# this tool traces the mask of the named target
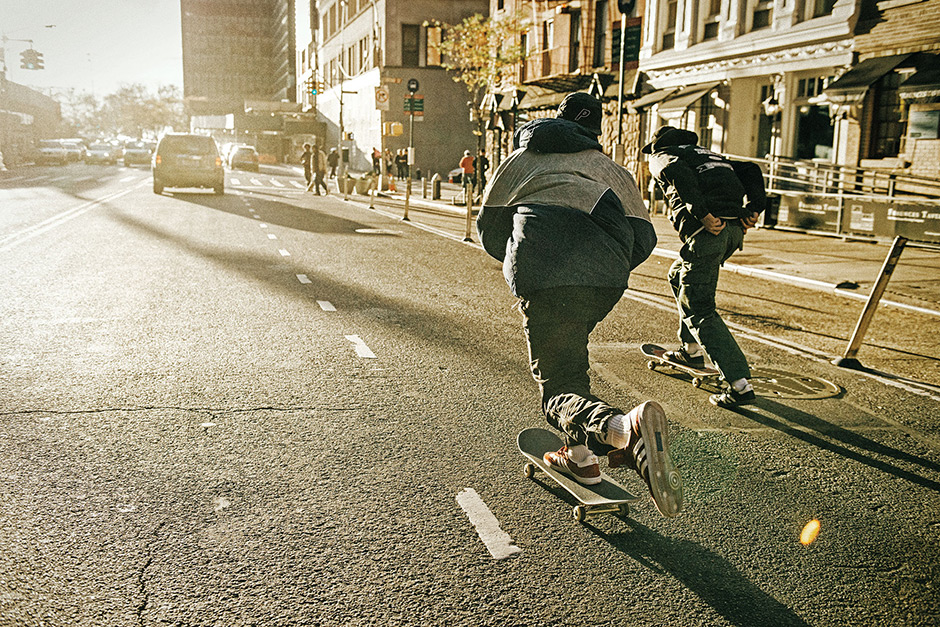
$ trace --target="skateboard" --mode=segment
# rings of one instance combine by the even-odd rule
[[[584,522],[587,518],[602,514],[613,514],[625,517],[629,514],[629,502],[639,500],[606,474],[601,473],[601,483],[594,485],[582,485],[572,478],[550,468],[543,460],[543,454],[550,451],[556,451],[562,447],[563,443],[557,435],[544,429],[530,428],[522,431],[518,436],[517,440],[519,451],[530,461],[524,465],[524,476],[532,480],[537,470],[542,470],[580,503],[573,508],[573,517],[579,522]]]
[[[665,366],[677,371],[690,375],[692,378],[692,386],[698,388],[707,380],[716,379],[720,378],[720,372],[716,369],[708,367],[702,368],[698,368],[677,363],[669,360],[664,357],[666,349],[654,344],[643,344],[641,348],[642,353],[648,358],[647,365],[648,368],[655,371],[659,366]]]

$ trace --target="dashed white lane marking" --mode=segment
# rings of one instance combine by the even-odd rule
[[[131,176],[127,176],[129,177],[125,177],[119,180],[119,182],[124,183],[131,181],[135,179],[135,177]]]
[[[267,237],[272,240],[276,240],[277,238],[277,236],[276,235],[272,233],[268,233]]]
[[[259,226],[261,228],[266,228],[269,226],[265,223],[260,223]]]
[[[271,179],[271,182],[274,186],[279,187],[284,187],[284,184],[279,181],[275,179]]]
[[[291,184],[296,187],[300,189],[305,189],[306,185],[303,184],[296,181],[291,181]]]
[[[303,284],[311,284],[312,282],[307,276],[306,274],[297,274],[296,276],[299,282]]]
[[[230,180],[231,184],[236,185],[241,185],[241,183],[240,179],[236,178],[230,178]]]
[[[501,529],[499,522],[478,494],[471,488],[466,488],[458,494],[456,499],[460,507],[464,510],[477,532],[480,538],[494,559],[500,560],[523,551],[513,543],[512,538]]]
[[[281,254],[281,256],[287,257],[285,256],[290,256],[290,252],[285,249],[279,249],[279,253]]]
[[[329,301],[321,300],[316,301],[323,311],[336,311],[335,306]],[[347,336],[347,338],[352,337],[356,337],[354,336]]]
[[[249,181],[254,185],[259,186],[263,186],[262,182],[258,179],[257,178],[253,178]]]
[[[346,335],[345,338],[354,344],[356,353],[359,357],[373,359],[377,357],[358,335]]]

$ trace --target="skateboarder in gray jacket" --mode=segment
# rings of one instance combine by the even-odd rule
[[[660,513],[675,517],[682,505],[681,480],[670,455],[668,427],[662,406],[650,400],[626,413],[591,394],[587,337],[619,301],[626,288],[630,271],[650,256],[657,237],[631,174],[604,155],[598,142],[602,113],[600,102],[586,93],[569,93],[558,109],[558,118],[530,121],[516,132],[513,151],[499,167],[485,193],[477,224],[484,250],[503,263],[503,273],[513,294],[519,298],[532,375],[540,387],[542,409],[548,422],[564,434],[566,444],[562,449],[544,454],[546,463],[587,486],[601,482],[598,455],[607,455],[611,467],[624,464],[636,471],[645,481]]]
[[[765,193],[761,171],[756,164],[731,160],[697,145],[699,137],[693,132],[664,125],[654,133],[652,140],[641,151],[651,155],[649,162],[651,175],[663,191],[670,209],[670,217],[683,243],[677,259],[668,272],[668,278],[680,312],[679,339],[683,344],[676,350],[665,353],[668,360],[694,367],[703,367],[706,354],[730,385],[727,391],[709,396],[715,406],[728,407],[751,403],[755,400],[747,359],[717,312],[715,298],[720,267],[733,253],[742,248],[745,231],[755,225],[765,203]]]

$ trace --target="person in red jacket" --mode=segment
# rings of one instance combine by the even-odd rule
[[[469,150],[466,150],[458,165],[462,171],[462,183],[465,188],[473,188],[475,171],[474,164],[474,159]]]

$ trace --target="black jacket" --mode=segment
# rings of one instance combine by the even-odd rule
[[[663,191],[670,209],[670,217],[683,242],[703,228],[701,220],[708,214],[718,218],[733,220],[750,216],[754,212],[760,213],[764,209],[765,197],[762,173],[756,164],[732,160],[697,145],[697,135],[690,131],[675,129],[663,134],[653,145],[649,162],[651,175]]]

